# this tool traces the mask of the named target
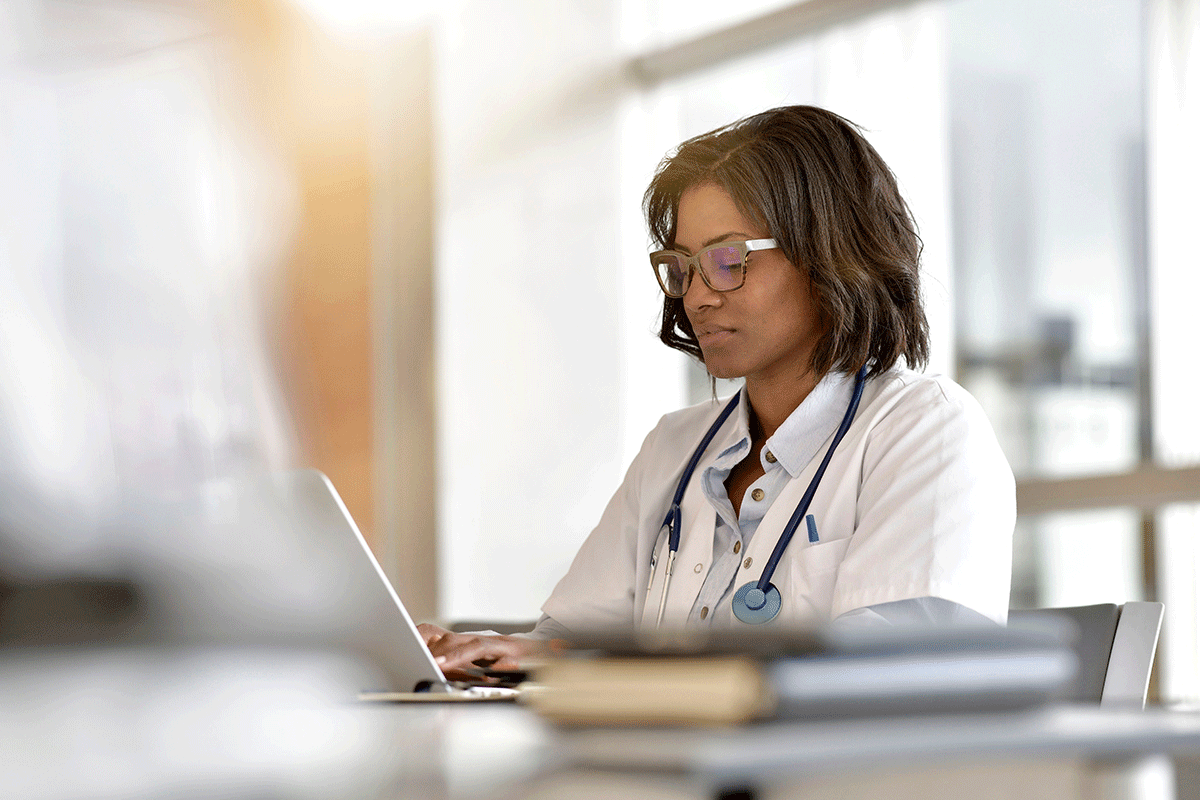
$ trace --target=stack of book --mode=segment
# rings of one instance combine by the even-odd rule
[[[790,635],[765,635],[733,631],[594,634],[582,637],[560,657],[541,665],[523,699],[551,722],[569,725],[722,725],[769,719],[824,719],[857,716],[995,711],[1039,705],[1053,699],[1075,675],[1076,658],[1060,632],[995,628],[958,629],[893,629],[881,631],[829,631]]]

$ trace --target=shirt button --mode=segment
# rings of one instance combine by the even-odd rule
[[[703,567],[703,563],[697,563],[694,568],[694,572],[698,574],[702,571]]]
[[[709,610],[707,606],[701,609],[700,615],[700,619],[702,620],[706,619]]]
[[[739,554],[741,547],[741,541],[736,541],[733,547],[734,554]]]
[[[752,491],[751,495],[754,501],[761,501],[765,495],[762,489],[757,488]]]
[[[774,464],[777,460],[773,453],[769,450],[767,450],[764,457],[767,462]]]
[[[743,564],[744,568],[750,568],[752,564],[752,557],[748,557],[744,560]]]

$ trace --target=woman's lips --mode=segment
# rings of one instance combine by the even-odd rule
[[[703,328],[696,331],[696,336],[699,343],[702,347],[705,346],[720,345],[733,337],[734,333],[734,329],[718,328]]]

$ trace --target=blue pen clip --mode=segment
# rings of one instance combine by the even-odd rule
[[[808,531],[808,535],[810,543],[817,543],[819,539],[815,520],[813,515],[809,514],[806,518],[806,523]]]

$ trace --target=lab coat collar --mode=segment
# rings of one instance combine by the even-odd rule
[[[768,449],[793,479],[799,475],[835,433],[844,416],[854,389],[854,376],[846,373],[829,372],[766,442],[762,458]]]

